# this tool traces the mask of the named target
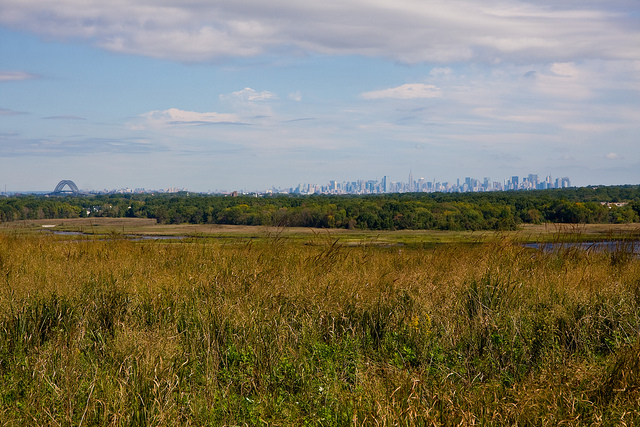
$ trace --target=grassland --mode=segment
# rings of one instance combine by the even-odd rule
[[[99,238],[116,236],[127,237],[169,237],[240,240],[249,238],[254,239],[272,238],[276,236],[307,243],[313,236],[321,235],[340,240],[341,244],[354,245],[371,245],[386,246],[398,244],[423,247],[432,245],[456,243],[476,243],[491,242],[498,237],[521,243],[571,241],[569,242],[627,239],[640,240],[640,223],[616,224],[523,224],[515,231],[452,231],[430,230],[398,230],[394,231],[331,229],[300,227],[278,227],[208,224],[183,224],[175,225],[159,224],[153,219],[127,218],[74,218],[68,219],[27,220],[0,223],[0,233],[39,234],[49,234],[53,232],[75,232]]]
[[[124,235],[156,232],[155,224],[67,224],[57,221],[4,229],[0,236],[0,425],[364,425],[632,425],[640,423],[640,260],[622,247],[611,253],[568,250],[546,253],[521,247],[521,233],[441,236],[459,243],[424,245],[429,235],[342,234],[269,229],[230,230],[174,229],[175,234],[194,236],[180,241],[132,241]],[[99,237],[59,236],[42,230],[42,226],[99,228]],[[548,230],[549,239],[565,239],[560,235]]]

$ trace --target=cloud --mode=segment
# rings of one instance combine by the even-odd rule
[[[60,115],[58,116],[53,116],[43,117],[43,119],[48,120],[78,120],[83,121],[87,119],[78,116],[70,115]]]
[[[602,123],[590,122],[588,123],[561,123],[560,126],[564,129],[579,132],[583,132],[591,134],[598,133],[609,133],[623,129],[629,126],[627,123]]]
[[[0,108],[0,116],[5,116],[20,115],[25,114],[24,112],[20,112],[8,109]]]
[[[292,119],[284,121],[286,123],[290,123],[307,121],[316,120],[316,118],[310,117],[306,117],[302,118]]]
[[[546,73],[539,73],[534,76],[537,89],[541,92],[549,95],[563,98],[582,99],[586,99],[592,96],[592,88],[589,83],[594,80],[588,73],[584,67],[580,67],[573,63],[554,63]]]
[[[570,62],[582,57],[609,59],[637,60],[640,56],[640,29],[637,25],[637,10],[634,3],[627,0],[613,0],[605,2],[558,2],[494,0],[433,0],[427,5],[421,0],[381,0],[366,2],[355,0],[320,2],[302,2],[295,0],[238,0],[227,2],[165,0],[110,1],[84,0],[80,6],[76,0],[3,0],[0,12],[0,24],[10,28],[29,31],[50,38],[82,40],[107,50],[181,61],[208,61],[224,58],[288,53],[292,55],[310,53],[383,57],[408,63],[428,62],[433,63],[468,61],[491,63],[509,61],[525,63],[538,62]]]
[[[220,100],[229,100],[234,101],[249,102],[262,101],[272,99],[277,99],[277,96],[273,93],[268,91],[258,92],[253,89],[249,88],[244,88],[243,90],[224,95],[220,95]]]
[[[0,135],[0,157],[43,156],[77,156],[107,153],[115,153],[138,154],[161,151],[166,151],[166,147],[160,144],[152,143],[147,140],[135,138],[90,138],[84,137],[56,138],[23,138],[16,135]]]
[[[578,62],[553,63],[536,70],[532,70],[524,73],[522,83],[527,85],[530,90],[551,100],[584,102],[586,100],[593,100],[606,97],[612,98],[617,95],[618,102],[624,98],[619,96],[623,91],[629,94],[633,92],[640,92],[640,78],[638,61],[615,61],[587,60]]]
[[[432,98],[441,96],[441,91],[436,86],[417,83],[405,84],[398,87],[375,91],[367,92],[361,94],[361,97],[365,99],[380,99],[384,98],[405,99],[409,99]]]
[[[479,117],[495,120],[522,123],[520,124],[543,123],[549,123],[558,118],[553,116],[553,112],[545,111],[535,111],[531,109],[527,109],[526,114],[509,114],[509,112],[502,109],[479,107],[472,110],[473,114]]]
[[[451,68],[447,67],[434,67],[429,73],[430,76],[435,77],[441,77],[450,75],[453,71]]]
[[[239,124],[240,120],[238,116],[234,114],[207,112],[203,113],[190,111],[186,111],[174,108],[164,110],[155,110],[140,115],[149,124],[156,126],[185,125],[220,124],[228,124],[230,123]]]
[[[268,119],[274,115],[271,105],[267,101],[278,100],[277,94],[267,91],[260,92],[248,87],[238,91],[227,94],[223,94],[219,95],[219,99],[231,109],[244,118],[253,122],[257,119],[263,119],[262,122],[268,121]]]
[[[610,160],[615,160],[620,158],[618,154],[613,152],[609,152],[605,157]]]
[[[37,75],[20,71],[0,71],[0,82],[15,81],[19,81],[35,79],[40,77]]]
[[[295,91],[297,92],[291,93],[288,95],[288,99],[295,101],[299,101],[298,102],[302,100],[302,96],[300,91]]]

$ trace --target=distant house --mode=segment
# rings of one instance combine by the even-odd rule
[[[601,205],[611,208],[612,206],[621,207],[628,205],[628,202],[601,202]]]

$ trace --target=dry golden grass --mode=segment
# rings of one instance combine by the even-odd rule
[[[342,244],[332,233],[312,233],[303,239],[284,239],[281,232],[265,233],[258,239],[133,242],[114,234],[111,239],[66,239],[51,235],[0,233],[0,424],[79,425],[365,425],[580,424],[629,425],[640,422],[639,334],[640,330],[640,262],[636,256],[565,249],[559,253],[545,253],[524,248],[504,236],[478,245],[444,245],[431,248]]]
[[[0,232],[10,233],[47,234],[58,231],[79,232],[95,236],[172,236],[184,238],[243,239],[265,239],[284,238],[312,243],[320,236],[339,239],[341,244],[354,246],[365,245],[390,246],[397,245],[427,246],[440,244],[461,243],[484,243],[502,239],[522,242],[561,241],[590,241],[640,238],[640,224],[544,224],[540,225],[522,224],[517,231],[468,231],[410,230],[383,231],[302,228],[298,227],[278,227],[208,224],[157,224],[154,219],[127,218],[72,218],[74,219],[32,220],[0,223]]]

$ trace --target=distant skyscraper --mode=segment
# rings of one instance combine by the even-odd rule
[[[484,177],[481,181],[472,177],[459,178],[453,182],[429,182],[423,178],[415,179],[412,170],[410,170],[408,183],[404,182],[391,182],[387,176],[383,176],[381,181],[371,180],[344,181],[330,180],[327,186],[305,183],[284,191],[297,194],[365,194],[419,192],[470,192],[518,190],[544,190],[552,188],[564,188],[571,187],[571,183],[568,177],[553,179],[550,175],[544,176],[541,180],[538,174],[532,174],[522,177],[514,176],[501,182],[497,181],[492,182],[490,177]],[[177,189],[167,189],[166,191],[180,191]],[[143,192],[143,189],[136,189],[135,192]],[[281,191],[274,188],[272,193]],[[135,191],[127,189],[128,193]]]
[[[426,189],[426,183],[424,178],[420,178],[417,182],[417,186],[416,191],[420,192],[424,192]]]

